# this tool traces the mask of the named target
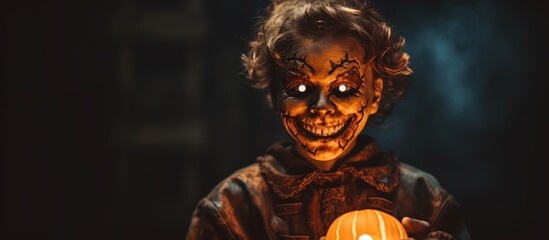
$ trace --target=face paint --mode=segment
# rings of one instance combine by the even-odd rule
[[[304,40],[295,49],[296,55],[287,58],[281,83],[282,84],[278,103],[283,124],[286,130],[295,141],[294,146],[298,153],[309,160],[322,161],[336,160],[352,149],[360,132],[364,129],[369,115],[376,113],[382,86],[382,79],[374,80],[371,67],[363,61],[365,54],[364,50],[356,40],[335,38],[320,41]]]
[[[335,63],[331,61],[333,60],[329,60],[330,64],[330,71],[329,69],[328,73],[331,74],[338,68],[343,67],[341,68],[346,68],[345,65],[345,64],[352,63],[360,64],[355,60],[350,60],[348,56],[348,51],[346,51],[345,54],[345,59],[341,59],[339,64],[335,64]]]

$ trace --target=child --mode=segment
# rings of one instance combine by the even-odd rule
[[[382,152],[371,137],[360,134],[367,124],[380,123],[390,111],[394,102],[404,93],[408,82],[407,78],[412,72],[408,65],[408,56],[403,50],[404,40],[392,33],[391,29],[371,5],[359,0],[288,0],[272,2],[267,9],[265,18],[259,22],[255,37],[250,43],[250,51],[242,57],[248,76],[257,88],[265,90],[275,110],[281,117],[282,123],[293,141],[276,143],[270,147],[265,155],[258,157],[257,162],[238,171],[223,181],[206,197],[199,202],[192,219],[187,239],[319,239],[325,235],[330,224],[339,216],[350,211],[368,208],[382,210],[400,219],[409,236],[418,239],[470,239],[460,216],[460,207],[454,198],[440,186],[433,176],[409,165],[399,162],[392,153]]]

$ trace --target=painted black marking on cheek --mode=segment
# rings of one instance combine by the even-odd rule
[[[366,87],[365,86],[364,75],[362,75],[360,79],[361,81],[360,80],[359,92],[363,95],[366,93],[362,92],[362,89]]]
[[[350,60],[348,55],[348,51],[346,51],[345,54],[345,59],[340,59],[340,60],[339,64],[336,64],[330,60],[329,59],[330,64],[330,68],[328,72],[328,74],[332,74],[336,69],[341,67],[346,69],[345,64],[350,63],[355,63],[361,65],[355,60]]]
[[[292,135],[296,138],[296,140],[300,145],[303,148],[308,152],[316,156],[316,154],[318,150],[316,147],[314,151],[308,148],[307,143],[302,141],[299,137],[298,126],[295,126],[289,114],[289,112],[284,112],[283,114],[282,112],[282,117],[284,120],[288,129]],[[292,126],[294,129],[295,130],[292,130]]]
[[[363,118],[364,118],[365,114],[364,112],[367,106],[368,105],[362,105],[361,103],[362,108],[358,111],[362,114],[361,115],[360,117],[355,124],[355,128],[353,133],[348,140],[350,140],[355,134],[356,130],[357,130],[359,125]]]
[[[365,105],[361,103],[361,109],[357,112],[361,113],[359,118],[356,122],[349,130],[352,131],[348,138],[345,138],[346,142],[343,146],[341,140],[337,142],[340,149],[345,150],[345,149],[350,141],[357,133],[356,133],[359,127],[360,123],[363,119],[365,115],[365,111],[369,104],[368,103]],[[360,82],[360,83],[357,90],[352,96],[359,97],[366,95],[363,89],[365,89],[365,86],[364,75],[361,75]]]
[[[362,107],[361,110],[359,110],[361,114],[360,118],[357,120],[354,126],[353,132],[352,133],[347,140],[347,144],[346,142],[345,146],[341,146],[341,142],[338,143],[339,147],[343,150],[348,144],[352,138],[356,135],[356,131],[358,130],[359,125],[363,118],[364,118],[365,114],[364,112],[367,106],[368,105],[363,105],[361,104]]]
[[[357,121],[356,125],[359,125],[362,120],[363,119],[365,114],[364,112],[368,105],[368,104],[365,105],[361,104],[362,108],[359,110],[361,114],[361,116],[359,120]]]
[[[288,126],[288,129],[292,135],[293,134],[297,139],[298,132],[297,134],[297,129],[293,129],[292,131],[292,125],[290,117],[289,117],[286,112],[286,114],[287,115],[283,116],[285,120],[286,126]]]
[[[359,119],[356,122],[352,133],[347,140],[347,142],[344,147],[341,145],[341,141],[338,142],[339,147],[343,150],[348,144],[352,138],[356,135],[356,130],[357,132],[360,123],[364,117],[365,115],[365,111],[368,105],[368,104],[365,105],[361,104],[361,108],[359,111],[361,115]]]
[[[345,133],[342,133],[342,137],[339,139],[338,140],[338,145],[341,150],[345,150],[345,149],[349,142],[345,137]],[[354,120],[354,116],[347,120],[350,122],[344,123],[347,125],[344,127],[348,128],[344,131],[351,131],[351,127],[350,125],[353,120]],[[345,141],[345,144],[342,145],[342,139],[346,140]],[[355,130],[352,130],[351,139],[353,135]]]

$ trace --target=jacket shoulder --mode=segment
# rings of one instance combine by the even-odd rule
[[[399,167],[400,173],[401,185],[405,188],[410,189],[414,189],[418,187],[423,187],[430,191],[433,194],[440,194],[441,191],[445,191],[441,186],[438,181],[433,175],[418,168],[409,164],[403,163],[401,162]]]
[[[401,178],[400,185],[397,191],[397,200],[398,204],[397,211],[399,215],[412,217],[428,221],[435,230],[442,230],[451,233],[455,236],[468,235],[461,215],[461,206],[451,194],[439,184],[438,180],[433,175],[408,164],[400,163],[400,174]]]
[[[400,163],[400,183],[397,189],[397,196],[401,211],[406,215],[411,216],[431,222],[434,221],[435,213],[449,196],[449,193],[440,185],[438,181],[433,175],[408,164]]]
[[[267,188],[260,172],[259,165],[254,163],[233,173],[233,174],[223,180],[204,198],[199,202],[193,214],[192,222],[189,228],[188,237],[190,239],[260,239],[264,238],[261,231],[256,231],[252,229],[261,229],[258,224],[265,221],[263,218],[265,210],[261,206],[269,203],[269,199],[266,190]]]
[[[236,171],[228,177],[223,180],[216,185],[206,198],[213,201],[217,200],[224,197],[237,197],[240,195],[256,194],[261,191],[265,189],[265,182],[261,174],[259,164],[255,163],[243,168]]]

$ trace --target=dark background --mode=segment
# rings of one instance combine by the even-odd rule
[[[133,0],[100,1],[43,1],[2,4],[2,143],[2,210],[4,239],[183,239],[195,204],[218,182],[236,170],[251,163],[273,142],[287,137],[276,116],[264,103],[262,95],[251,88],[240,73],[239,54],[244,51],[256,14],[266,1]],[[501,1],[485,0],[456,2],[435,0],[374,2],[395,30],[405,37],[415,73],[405,99],[397,105],[385,128],[364,131],[376,137],[383,149],[392,149],[402,160],[432,173],[462,204],[473,239],[516,239],[536,238],[545,230],[546,204],[540,193],[547,190],[542,163],[547,159],[547,63],[547,18],[541,1],[522,1],[505,4]]]

